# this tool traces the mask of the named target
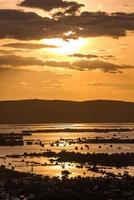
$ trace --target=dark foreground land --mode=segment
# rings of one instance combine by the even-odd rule
[[[16,172],[3,168],[5,167],[0,167],[0,200],[6,200],[10,199],[15,200],[23,199],[28,200],[66,200],[70,199],[77,200],[134,200],[134,177],[131,177],[126,174],[122,176],[116,176],[109,173],[109,176],[98,178],[84,178],[78,177],[69,179],[66,173],[63,173],[61,179],[55,177],[53,178],[37,176],[30,174]]]

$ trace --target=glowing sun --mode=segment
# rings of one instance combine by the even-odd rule
[[[45,43],[43,44],[54,45],[58,47],[56,48],[51,49],[51,52],[58,54],[69,55],[67,54],[72,54],[74,53],[84,46],[86,42],[85,39],[81,38],[77,39],[73,40],[75,39],[70,39],[66,41],[62,39],[58,38],[54,39],[45,39],[41,42]]]

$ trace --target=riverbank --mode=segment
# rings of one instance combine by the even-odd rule
[[[57,152],[59,153],[50,150],[48,151],[47,151],[39,153],[29,153],[25,152],[24,154],[20,155],[16,154],[12,155],[8,155],[5,157],[14,158],[25,158],[29,157],[33,158],[38,157],[45,157],[51,159],[51,162],[56,162],[65,163],[69,162],[72,163],[76,163],[83,164],[87,163],[94,166],[98,165],[107,166],[112,166],[122,168],[120,167],[134,166],[134,153],[115,153],[111,154],[105,153],[91,153],[93,154],[88,153],[84,154],[79,152],[70,152],[62,150],[63,151]]]

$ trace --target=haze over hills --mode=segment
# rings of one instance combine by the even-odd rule
[[[16,101],[0,101],[0,123],[36,123],[50,123],[50,122],[54,123],[71,122],[78,122],[76,123],[85,122],[90,122],[95,123],[101,122],[99,123],[106,122],[134,122],[134,103],[130,102],[117,101],[105,100],[97,100],[78,102],[73,101],[51,100],[18,100]]]

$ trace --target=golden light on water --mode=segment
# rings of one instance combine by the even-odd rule
[[[54,39],[43,39],[42,42],[43,44],[54,45],[58,47],[56,48],[51,49],[51,52],[58,54],[60,54],[67,55],[72,54],[76,52],[81,49],[85,44],[86,46],[86,40],[84,38],[80,38],[73,40],[75,39],[70,39],[65,41],[65,40],[58,38]]]

